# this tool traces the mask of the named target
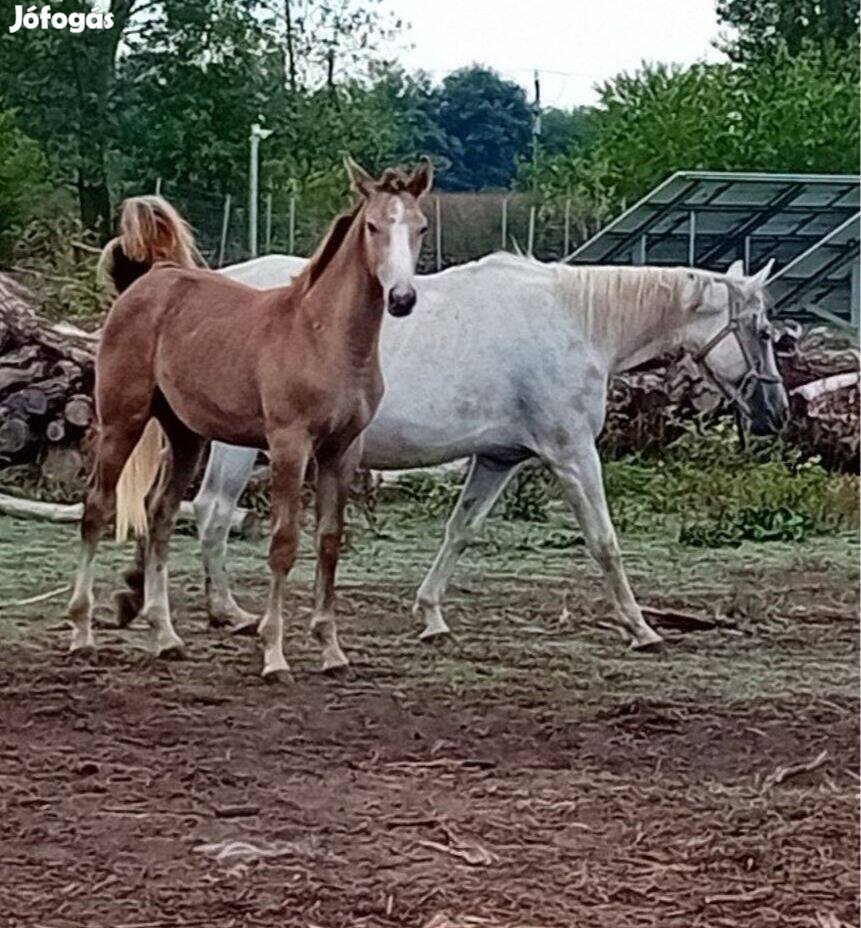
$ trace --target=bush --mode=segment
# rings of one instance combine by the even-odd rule
[[[12,112],[3,109],[0,100],[0,259],[8,256],[16,233],[22,223],[34,213],[47,191],[48,162],[38,144],[17,128]]]
[[[651,532],[659,525],[675,529],[679,542],[696,546],[737,545],[744,541],[800,541],[812,536],[856,529],[858,505],[858,477],[828,473],[816,459],[803,460],[800,451],[773,440],[754,440],[746,451],[740,448],[733,425],[722,422],[702,434],[692,427],[658,459],[650,462],[638,456],[608,463],[605,473],[607,492],[619,529]]]

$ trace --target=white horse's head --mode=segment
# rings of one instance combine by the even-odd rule
[[[777,366],[774,349],[775,332],[766,315],[765,286],[773,265],[773,259],[753,277],[745,277],[740,261],[733,264],[726,274],[690,275],[689,299],[690,315],[684,334],[684,346],[703,370],[749,423],[752,433],[759,435],[778,433],[786,423],[789,410],[788,397]]]

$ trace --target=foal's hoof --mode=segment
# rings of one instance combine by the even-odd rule
[[[347,662],[340,664],[322,667],[322,673],[327,677],[334,680],[347,681],[355,679],[355,675],[351,666]]]
[[[137,596],[132,591],[123,591],[115,594],[116,612],[116,617],[117,627],[122,628],[126,628],[132,623],[139,613],[141,605]]]
[[[88,644],[77,647],[70,648],[69,654],[70,658],[77,662],[88,664],[93,664],[97,663],[98,657],[98,653],[94,644]]]
[[[294,679],[289,669],[285,668],[281,668],[268,671],[264,670],[262,674],[262,680],[266,685],[285,686],[294,684]]]

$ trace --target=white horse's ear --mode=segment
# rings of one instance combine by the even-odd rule
[[[736,260],[731,264],[726,273],[727,277],[734,280],[742,280],[744,277],[744,266],[742,260]]]
[[[375,186],[374,178],[359,165],[348,155],[345,157],[344,162],[354,191],[363,197],[368,197],[372,192]]]
[[[748,279],[746,285],[748,290],[752,292],[762,290],[765,286],[771,274],[773,266],[775,262],[774,257],[768,261],[766,265],[762,268],[753,276]]]

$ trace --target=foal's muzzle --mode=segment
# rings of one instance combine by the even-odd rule
[[[408,289],[396,293],[394,289],[389,293],[387,304],[389,313],[395,317],[403,317],[409,315],[412,311],[415,305],[417,297],[414,288],[410,287]]]

